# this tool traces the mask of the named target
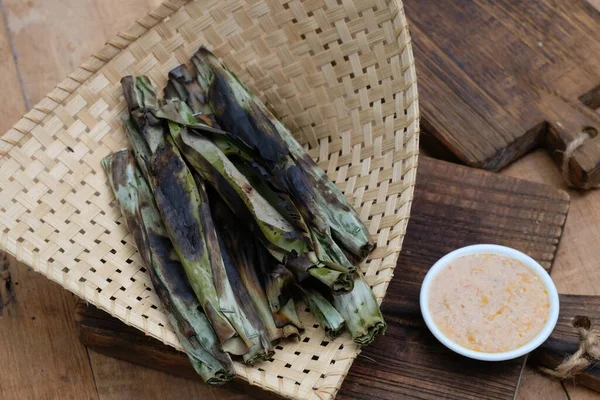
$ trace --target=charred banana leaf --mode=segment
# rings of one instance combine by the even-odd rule
[[[274,313],[273,316],[275,320],[276,326],[282,329],[284,338],[299,338],[301,332],[305,329],[297,314],[294,299],[290,298],[277,313]]]
[[[306,235],[308,231],[307,227],[288,194],[284,191],[277,188],[265,169],[258,163],[253,160],[250,153],[235,145],[235,141],[227,135],[212,135],[211,140],[235,165],[250,181],[253,187],[271,204],[275,207],[280,214]],[[205,93],[196,80],[190,73],[186,66],[181,65],[169,72],[169,81],[165,91],[165,98],[172,100],[178,100],[187,104],[197,121],[221,129],[217,123]],[[186,113],[177,102],[173,102],[164,113],[171,121],[190,120],[190,115],[180,115]],[[174,116],[171,112],[177,112],[180,116]]]
[[[273,316],[275,323],[278,328],[282,329],[284,337],[295,337],[299,338],[300,333],[304,328],[297,315],[292,289],[295,281],[294,276],[286,267],[281,264],[270,254],[261,247],[259,242],[255,240],[258,258],[256,267],[261,283],[261,287],[267,298],[269,308]]]
[[[185,65],[180,65],[169,72],[169,80],[165,90],[165,99],[178,99],[186,103],[190,108],[196,117],[201,116],[207,117],[207,125],[216,126],[216,122],[211,108],[207,101],[205,94],[200,88],[195,78],[189,72]]]
[[[239,213],[250,213],[254,221],[261,231],[261,235],[266,241],[265,245],[278,260],[286,264],[295,263],[305,259],[304,255],[308,249],[303,235],[275,210],[250,184],[247,179],[220,150],[212,141],[200,135],[190,134],[185,127],[169,122],[169,128],[172,136],[184,155],[189,164],[217,191],[231,209]],[[306,273],[318,279],[337,292],[347,292],[351,290],[353,284],[350,274],[346,271],[333,270],[330,266],[314,260],[311,262],[307,260],[296,271]]]
[[[343,247],[358,258],[363,259],[373,249],[374,245],[366,228],[355,211],[341,192],[295,140],[287,128],[268,110],[266,106],[241,83],[238,78],[223,66],[214,55],[202,47],[192,59],[197,71],[200,84],[205,90],[210,104],[223,129],[233,135],[246,147],[258,154],[272,172],[278,168],[285,171],[286,166],[295,165],[305,172],[303,180],[309,182],[310,194],[324,212],[319,213],[311,208],[307,210],[300,210],[307,224],[327,238],[321,249],[314,249],[318,252],[328,251],[329,256],[335,263],[346,258],[335,249],[328,250],[334,238],[340,241]],[[290,192],[295,201],[300,190],[294,191],[293,182],[286,182],[284,178],[281,182]]]
[[[169,320],[181,344],[195,369],[205,382],[210,385],[220,385],[232,380],[235,372],[230,357],[222,350],[218,339],[207,317],[202,313],[200,304],[188,282],[181,265],[176,255],[154,202],[151,192],[140,170],[136,167],[133,154],[128,150],[123,150],[105,158],[102,163],[127,225],[134,238],[135,242],[149,273],[153,286],[165,309]]]
[[[293,286],[294,276],[283,264],[279,264],[270,272],[264,272],[265,291],[267,296],[269,305],[273,313],[279,312],[283,305],[285,305],[291,297],[291,287]]]
[[[285,252],[301,254],[307,251],[307,246],[301,233],[290,224],[252,187],[247,179],[212,141],[200,135],[190,133],[186,127],[170,122],[169,127],[171,135],[189,164],[216,190],[232,210],[238,213],[249,211],[268,243]]]
[[[266,334],[270,342],[281,339],[283,335],[282,331],[276,326],[264,291],[257,273],[259,258],[257,253],[263,249],[253,247],[253,239],[249,232],[245,230],[233,213],[223,201],[216,195],[211,197],[211,207],[222,249],[224,253],[223,258],[228,260],[232,269],[230,278],[231,282],[240,282],[234,286],[242,304],[253,305],[253,312],[247,313],[253,317],[254,326],[261,327],[261,331]]]
[[[348,293],[332,296],[332,304],[346,321],[347,328],[353,339],[357,343],[361,345],[367,345],[371,343],[377,335],[384,334],[387,328],[376,299],[371,289],[362,276],[360,272],[356,272],[354,279],[354,289]]]
[[[243,283],[235,265],[235,261],[227,250],[226,243],[221,236],[217,234],[217,230],[210,205],[205,183],[199,176],[195,174],[195,178],[200,196],[200,214],[212,268],[213,276],[218,295],[221,309],[225,314],[240,336],[250,348],[243,355],[244,363],[251,365],[258,361],[267,360],[273,357],[274,351],[271,345],[268,334],[263,324],[249,300],[249,295],[244,289]]]
[[[146,77],[140,77],[134,81],[131,77],[123,78],[123,86],[131,117],[131,121],[125,124],[127,135],[133,147],[136,158],[149,183],[168,234],[181,261],[193,289],[223,346],[224,350],[232,354],[246,354],[253,343],[246,337],[241,337],[221,309],[220,297],[215,284],[211,262],[206,244],[200,216],[201,199],[193,177],[168,132],[163,121],[155,117],[147,106],[146,101],[152,106],[156,100],[154,89]]]

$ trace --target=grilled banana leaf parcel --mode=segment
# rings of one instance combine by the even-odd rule
[[[257,162],[253,160],[250,153],[235,145],[234,140],[226,135],[213,135],[210,139],[234,164],[250,181],[253,187],[272,205],[276,208],[278,212],[304,234],[308,235],[308,229],[301,216],[287,193],[276,186],[267,171]],[[165,92],[165,99],[170,100],[178,100],[185,103],[190,109],[197,122],[206,124],[212,127],[220,129],[204,91],[200,86],[197,80],[189,71],[185,65],[181,65],[169,72],[169,80]],[[173,116],[172,112],[185,114],[176,101],[172,106],[163,108],[164,115],[173,121],[190,119],[189,115]]]
[[[265,244],[272,254],[287,265],[296,265],[295,272],[300,276],[305,273],[319,280],[330,287],[337,293],[347,292],[352,289],[353,283],[348,270],[335,269],[328,265],[315,260],[300,263],[300,260],[307,260],[304,256],[308,249],[303,235],[296,229],[270,204],[252,187],[247,179],[212,141],[200,135],[189,133],[186,127],[169,122],[169,128],[172,136],[190,165],[208,182],[213,186],[231,209],[238,213],[239,217],[247,217],[249,212],[251,218],[259,228],[261,235],[265,240]]]
[[[387,325],[384,320],[376,299],[371,289],[362,276],[360,272],[356,272],[354,279],[355,283],[354,288],[351,292],[339,295],[335,295],[331,296],[333,305],[345,320],[349,332],[356,343],[362,345],[367,345],[371,343],[377,335],[386,333]]]
[[[316,290],[307,285],[302,285],[300,289],[306,302],[314,316],[330,338],[335,338],[342,332],[345,327],[345,320],[329,301],[320,293]]]
[[[244,86],[236,76],[224,67],[212,53],[202,47],[191,59],[197,71],[200,85],[205,91],[209,102],[216,117],[223,129],[233,135],[248,148],[258,154],[271,170],[281,169],[285,174],[285,168],[295,164],[307,176],[302,178],[310,183],[310,195],[323,211],[319,213],[312,209],[304,210],[303,215],[307,223],[322,234],[339,241],[343,248],[359,259],[364,259],[374,246],[369,234],[357,213],[337,187],[306,153],[293,137],[288,129],[269,111],[265,105]],[[289,190],[293,190],[293,182],[287,182],[285,177],[279,182]],[[333,248],[333,259],[335,263],[337,252]],[[300,193],[290,193],[295,200]]]
[[[154,202],[151,191],[141,172],[136,166],[133,154],[128,150],[123,150],[107,157],[102,161],[103,165],[127,226],[132,234],[150,276],[153,286],[165,309],[169,320],[181,344],[195,369],[205,382],[210,385],[220,385],[232,380],[234,376],[234,369],[231,359],[221,348],[220,343],[209,321],[202,311],[200,304],[189,284],[171,243]]]
[[[215,221],[210,205],[205,182],[196,174],[195,177],[201,202],[200,207],[200,214],[212,268],[215,285],[219,294],[221,309],[225,314],[240,336],[250,344],[247,352],[242,356],[245,363],[251,365],[258,361],[269,360],[274,354],[269,332],[257,314],[256,310],[252,305],[249,294],[245,289],[243,281],[236,267],[236,262],[240,260],[232,257],[222,236],[217,233],[217,224],[221,221]]]
[[[236,286],[236,292],[244,304],[252,305],[255,312],[251,313],[256,320],[254,326],[260,326],[268,336],[270,341],[277,341],[283,337],[283,333],[276,325],[258,274],[259,251],[263,248],[256,248],[251,234],[244,226],[240,226],[240,222],[226,204],[215,194],[211,199],[211,209],[224,255],[230,263],[232,268],[231,274],[236,276],[236,280],[242,284]]]
[[[180,65],[169,72],[169,79],[164,91],[164,96],[166,100],[172,100],[177,99],[187,104],[194,114],[196,118],[200,117],[201,121],[212,127],[219,128],[211,108],[207,100],[206,95],[199,85],[195,77],[189,71],[185,65]]]
[[[219,268],[213,268],[217,261],[210,258],[200,213],[202,202],[194,179],[173,141],[163,120],[156,118],[151,110],[156,101],[154,88],[146,77],[139,77],[135,81],[130,77],[123,79],[123,86],[128,104],[131,118],[125,125],[127,134],[141,169],[145,173],[169,236],[185,270],[192,287],[223,346],[224,350],[232,354],[240,355],[247,354],[255,344],[251,339],[254,333],[247,335],[244,323],[233,319],[243,317],[229,309],[231,299],[225,285],[215,273],[223,273]]]

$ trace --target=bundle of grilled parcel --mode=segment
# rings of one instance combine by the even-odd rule
[[[356,266],[374,247],[366,228],[355,211],[337,187],[306,153],[283,124],[209,51],[202,47],[192,59],[194,69],[181,66],[170,72],[163,100],[147,77],[124,77],[122,84],[129,112],[124,128],[132,148],[108,156],[103,163],[122,213],[149,272],[156,291],[183,347],[201,377],[209,384],[221,384],[233,378],[232,357],[239,357],[248,365],[272,358],[276,342],[300,337],[304,329],[295,309],[299,302],[305,303],[328,335],[333,338],[346,330],[361,346],[369,343],[387,328],[375,297]]]

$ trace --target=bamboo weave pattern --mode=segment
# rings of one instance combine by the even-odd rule
[[[169,70],[188,60],[202,44],[208,47],[275,111],[357,208],[377,243],[377,248],[361,267],[380,302],[392,277],[408,221],[415,180],[418,150],[418,102],[415,67],[408,30],[401,0],[168,0],[92,56],[0,138],[0,247],[72,292],[127,323],[179,349],[178,342],[151,288],[151,283],[122,220],[99,160],[127,145],[120,121],[127,112],[119,81],[124,74],[148,75],[159,88],[165,86]],[[278,345],[275,359],[252,368],[236,363],[236,373],[247,381],[290,398],[333,399],[359,350],[347,333],[331,342],[309,313],[303,311],[299,314],[307,328],[301,341]]]

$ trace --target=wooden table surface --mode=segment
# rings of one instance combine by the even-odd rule
[[[53,399],[130,399],[161,400],[195,396],[211,399],[222,399],[220,392],[197,383],[106,357],[88,350],[78,342],[74,317],[75,300],[70,293],[25,266],[11,262],[9,268],[13,278],[16,301],[6,306],[0,324],[0,397],[4,400]],[[0,131],[4,132],[70,72],[115,34],[158,5],[159,0],[0,0]],[[571,207],[552,274],[560,293],[600,295],[600,224],[594,222],[600,221],[600,191],[581,192],[570,191]],[[544,377],[531,369],[526,369],[518,399],[576,400],[599,399],[600,394]],[[546,152],[541,150],[530,154],[502,171],[503,174],[564,188],[559,172]],[[600,0],[587,0],[594,6],[600,10]]]

